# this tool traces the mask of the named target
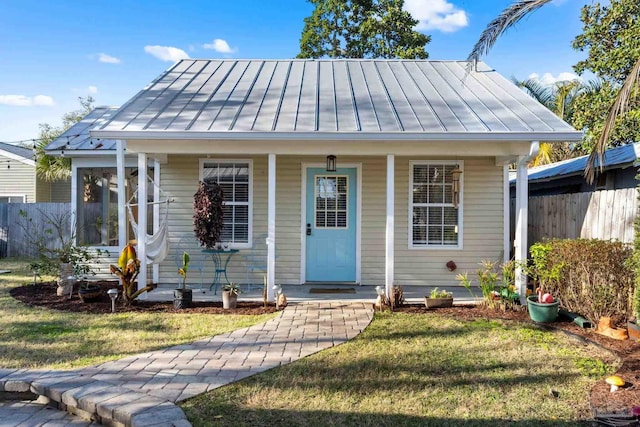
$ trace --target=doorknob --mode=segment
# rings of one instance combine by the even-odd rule
[[[311,224],[309,223],[307,223],[306,228],[306,234],[307,236],[311,236]]]

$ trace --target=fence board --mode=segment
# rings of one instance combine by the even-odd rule
[[[585,193],[578,193],[561,195],[529,197],[529,243],[531,244],[544,238],[595,238],[605,240],[619,240],[626,243],[632,243],[634,234],[633,229],[633,224],[637,215],[638,205],[636,188],[609,190]],[[515,212],[515,200],[511,199],[511,211]],[[515,229],[512,225],[512,237],[515,233]],[[515,222],[512,214],[512,224]]]
[[[39,255],[34,245],[29,242],[28,236],[25,227],[41,231],[51,229],[51,225],[47,221],[47,216],[51,217],[67,215],[68,221],[64,229],[65,235],[69,236],[71,233],[71,226],[69,214],[71,208],[70,203],[8,203],[0,205],[0,227],[7,227],[7,255],[10,257],[35,257]],[[52,235],[47,235],[47,246],[54,248],[59,247],[57,239]],[[26,218],[19,212],[26,212],[26,216],[33,221],[28,222]]]

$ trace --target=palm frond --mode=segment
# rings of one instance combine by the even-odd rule
[[[499,16],[489,23],[474,46],[471,52],[467,58],[468,63],[467,68],[467,72],[471,71],[472,66],[484,55],[488,53],[499,37],[499,36],[526,16],[539,8],[550,2],[552,0],[517,0],[501,12]]]
[[[600,136],[589,157],[585,171],[585,177],[589,183],[593,183],[595,176],[595,165],[596,159],[599,159],[601,171],[603,168],[603,157],[611,134],[615,128],[616,121],[619,116],[625,112],[628,107],[631,96],[634,90],[640,81],[640,57],[628,75],[619,91],[609,112]]]
[[[535,79],[529,79],[521,81],[516,80],[512,79],[515,84],[521,88],[523,88],[527,94],[549,109],[553,110],[555,105],[555,97],[552,89],[548,86],[543,85],[539,80]]]

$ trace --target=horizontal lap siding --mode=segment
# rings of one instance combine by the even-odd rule
[[[496,166],[493,158],[480,159],[476,158],[464,159],[463,186],[463,250],[408,249],[409,217],[408,205],[409,189],[409,161],[414,159],[402,157],[396,159],[395,188],[396,192],[395,265],[395,284],[402,285],[449,286],[458,284],[454,277],[459,273],[467,271],[474,277],[480,261],[485,259],[490,260],[502,260],[503,240],[503,170],[501,166]],[[445,264],[452,259],[457,265],[457,271],[449,272]]]
[[[454,279],[456,273],[465,270],[474,271],[481,259],[497,259],[502,255],[502,167],[496,167],[493,159],[466,159],[464,175],[464,251],[408,250],[408,228],[409,157],[396,157],[396,283],[403,285],[428,285],[441,286],[457,284]],[[192,240],[187,249],[192,258],[192,262],[204,265],[203,280],[206,284],[213,276],[212,265],[209,259],[204,259],[193,234],[193,195],[196,191],[199,172],[199,156],[170,155],[167,164],[162,164],[161,185],[167,196],[176,200],[170,205],[169,224],[170,251],[167,258],[161,265],[161,284],[178,283],[176,260],[181,249],[177,247],[183,236]],[[301,184],[303,163],[324,163],[326,158],[319,156],[277,156],[276,193],[276,282],[284,284],[300,284],[301,240]],[[362,283],[369,285],[381,284],[384,280],[384,258],[386,179],[386,157],[366,157],[340,156],[337,164],[362,163],[362,236],[361,249]],[[239,156],[225,156],[236,159],[249,158],[253,160],[253,236],[255,240],[267,234],[267,156]],[[247,275],[241,251],[229,264],[229,279],[235,282],[245,283]],[[191,284],[200,284],[200,270],[192,268],[187,281]],[[446,271],[445,263],[452,258],[459,265],[455,274]],[[248,278],[253,283],[262,283],[263,273],[257,272]],[[261,240],[256,246],[266,259],[266,247]]]
[[[0,156],[0,196],[10,195],[21,196],[26,196],[25,203],[32,203],[36,201],[35,186],[35,167],[20,162],[16,160],[10,159],[8,157]]]

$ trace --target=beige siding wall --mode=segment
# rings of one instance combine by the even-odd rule
[[[455,275],[463,270],[474,271],[481,259],[497,259],[501,256],[503,244],[502,167],[496,166],[493,158],[464,158],[463,238],[463,250],[442,250],[408,249],[409,191],[409,157],[396,157],[396,207],[395,211],[396,259],[395,272],[397,284],[443,286],[456,284]],[[167,164],[162,165],[161,185],[167,195],[176,201],[171,205],[169,218],[170,254],[161,266],[161,283],[178,283],[176,260],[185,249],[192,257],[192,266],[188,281],[192,284],[208,283],[213,276],[211,261],[203,256],[193,234],[192,218],[193,212],[193,195],[196,190],[199,174],[199,157],[170,155]],[[311,156],[307,157],[277,156],[276,282],[286,284],[300,283],[301,241],[301,195],[302,163],[324,163],[324,157]],[[361,247],[362,283],[369,285],[383,284],[384,280],[384,257],[386,182],[386,157],[358,157],[340,156],[339,163],[362,163],[362,242]],[[253,238],[259,240],[255,245],[262,257],[266,257],[266,249],[263,240],[266,233],[267,197],[267,155],[254,156],[232,156],[236,159],[242,158],[253,159]],[[246,282],[246,269],[242,255],[250,252],[245,250],[233,258],[229,265],[229,280],[242,283]],[[446,270],[445,263],[454,259],[459,269],[453,273]],[[262,283],[262,272],[248,276],[252,283]],[[201,278],[200,266],[204,267]]]
[[[395,187],[396,191],[395,227],[395,284],[402,285],[449,286],[458,284],[454,277],[461,272],[468,271],[474,277],[480,261],[485,259],[492,260],[501,260],[503,248],[503,171],[502,166],[495,166],[494,158],[465,158],[464,162],[462,207],[463,211],[463,250],[409,249],[408,238],[409,234],[409,213],[408,209],[410,160],[432,160],[423,158],[415,159],[402,157],[396,159]],[[451,259],[457,264],[457,271],[449,272],[445,264]]]
[[[0,196],[13,195],[26,195],[26,203],[31,203],[36,201],[35,186],[35,170],[34,166],[28,165],[4,156],[0,156]],[[10,168],[6,167],[10,164]]]
[[[51,202],[51,183],[36,177],[36,199],[35,201],[40,203],[47,202]]]
[[[61,203],[71,203],[71,179],[67,179],[65,180],[61,180],[55,181],[50,183],[51,193],[50,198],[51,198],[50,202]]]

